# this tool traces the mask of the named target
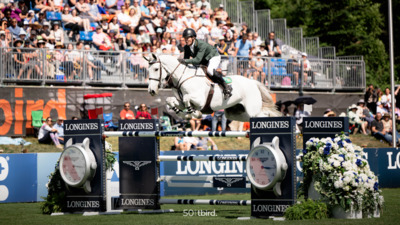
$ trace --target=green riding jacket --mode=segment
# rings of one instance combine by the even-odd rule
[[[210,59],[215,56],[219,56],[219,54],[216,48],[215,48],[209,44],[203,41],[195,39],[194,42],[194,53],[191,51],[190,46],[186,45],[184,48],[184,58],[186,63],[189,64],[197,65],[199,64],[207,66]],[[189,58],[192,57],[192,59]]]

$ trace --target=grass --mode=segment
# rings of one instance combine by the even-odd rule
[[[219,206],[197,205],[163,205],[162,209],[174,209],[174,213],[156,214],[139,214],[127,213],[119,215],[83,216],[79,214],[56,216],[43,215],[40,211],[40,203],[14,203],[0,204],[0,224],[27,224],[32,225],[41,224],[77,224],[81,225],[92,224],[185,224],[216,224],[220,225],[245,224],[291,224],[302,225],[315,224],[328,225],[332,224],[345,225],[345,224],[376,225],[382,224],[386,225],[399,224],[400,216],[400,189],[384,189],[383,194],[385,198],[385,206],[381,218],[352,220],[329,219],[319,220],[289,221],[277,222],[270,220],[259,219],[251,220],[237,220],[237,217],[250,217],[250,206]],[[208,196],[185,196],[184,198],[221,199],[250,199],[250,194],[226,194],[228,195]],[[217,216],[213,217],[193,216],[184,216],[185,209],[187,211],[191,210],[195,211],[200,210],[211,212],[215,210]]]
[[[0,145],[0,150],[3,150],[3,153],[21,153],[24,149],[28,152],[34,153],[47,152],[61,152],[54,145],[40,144],[38,143],[37,138],[31,137],[26,137],[25,140],[33,144],[24,147],[12,145]],[[212,139],[216,142],[219,150],[249,150],[250,146],[249,138],[243,138],[239,139],[235,138],[216,137]],[[349,136],[355,144],[365,148],[384,148],[391,147],[386,143],[380,142],[371,136],[367,136],[359,134]],[[174,137],[164,137],[160,139],[161,147],[160,145],[161,150],[170,150],[171,146],[174,142]],[[113,145],[113,151],[118,151],[118,137],[111,137],[106,140]],[[302,147],[302,137],[298,136],[296,145],[298,149]]]

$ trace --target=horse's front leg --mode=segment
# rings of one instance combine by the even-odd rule
[[[202,118],[202,113],[198,110],[192,105],[191,101],[195,101],[195,98],[194,100],[193,96],[188,95],[184,95],[183,98],[183,103],[185,106],[185,107],[187,110],[186,118],[189,119],[194,118],[198,118],[198,119]]]
[[[178,100],[177,98],[173,97],[168,97],[166,100],[167,105],[176,113],[179,117],[184,118],[185,114],[186,115],[183,111],[183,110],[185,107],[183,103],[179,101]]]

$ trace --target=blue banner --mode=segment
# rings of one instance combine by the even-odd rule
[[[37,154],[2,154],[0,157],[0,203],[11,202],[37,202],[37,175],[36,171],[37,163]]]
[[[49,182],[49,175],[55,171],[55,167],[57,162],[60,157],[61,153],[41,153],[37,155],[37,201],[43,201],[42,197],[48,196],[47,195],[48,191],[47,187],[47,183]]]

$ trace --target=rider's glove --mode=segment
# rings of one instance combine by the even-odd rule
[[[186,64],[186,63],[185,59],[178,59],[178,61],[182,64]]]

